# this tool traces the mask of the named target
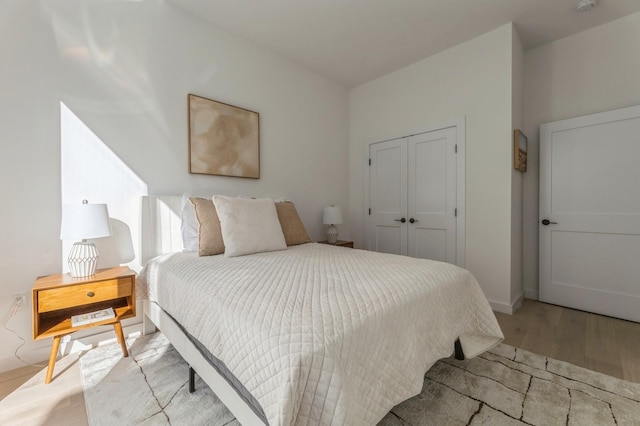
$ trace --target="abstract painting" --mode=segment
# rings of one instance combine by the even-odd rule
[[[237,107],[198,96],[189,93],[188,98],[189,126],[189,141],[190,173],[251,178],[260,179],[259,126],[259,113]]]

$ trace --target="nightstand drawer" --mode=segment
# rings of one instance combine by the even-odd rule
[[[46,312],[68,308],[76,307],[82,305],[131,296],[133,291],[132,280],[130,277],[116,279],[65,287],[43,290],[38,292],[38,312]]]

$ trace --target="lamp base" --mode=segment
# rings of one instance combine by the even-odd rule
[[[338,231],[336,226],[332,224],[327,229],[327,242],[331,244],[335,244],[337,242],[338,238]]]
[[[94,244],[95,243],[83,241],[74,243],[68,257],[69,273],[72,277],[88,277],[95,274],[98,258],[99,258],[97,249]]]

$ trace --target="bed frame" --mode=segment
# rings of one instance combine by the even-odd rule
[[[194,389],[194,371],[198,374],[242,425],[249,426],[265,424],[238,394],[234,388],[217,371],[202,354],[172,317],[156,304],[147,299],[143,301],[143,334],[151,334],[159,328],[190,367],[189,380],[191,393]],[[182,196],[143,196],[141,210],[141,230],[142,234],[141,261],[143,265],[150,259],[158,255],[182,250],[182,246],[180,230],[180,221]]]

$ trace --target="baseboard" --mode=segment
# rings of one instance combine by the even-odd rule
[[[82,332],[77,332],[78,338],[74,334],[64,337],[61,342],[60,347],[59,354],[65,355],[87,350],[102,344],[107,344],[117,341],[112,326],[99,326],[104,329],[98,333],[85,335],[79,334]],[[32,349],[19,352],[20,357],[25,361],[31,364],[46,365],[48,360],[51,348],[51,339],[46,339],[44,346],[37,347]],[[0,373],[23,367],[26,364],[15,357],[0,359]],[[125,338],[136,334],[140,334],[142,330],[142,322],[122,326]]]
[[[524,294],[525,299],[539,300],[539,294],[537,289],[525,289]]]
[[[516,312],[522,305],[523,301],[525,297],[524,292],[521,292],[517,297],[512,303],[512,314]]]
[[[509,304],[502,303],[489,300],[489,303],[493,311],[507,314],[511,314],[512,312],[512,306]]]
[[[489,300],[489,303],[493,311],[507,314],[511,315],[519,309],[522,304],[524,297],[524,293],[521,293],[511,304],[507,304],[493,301]]]

